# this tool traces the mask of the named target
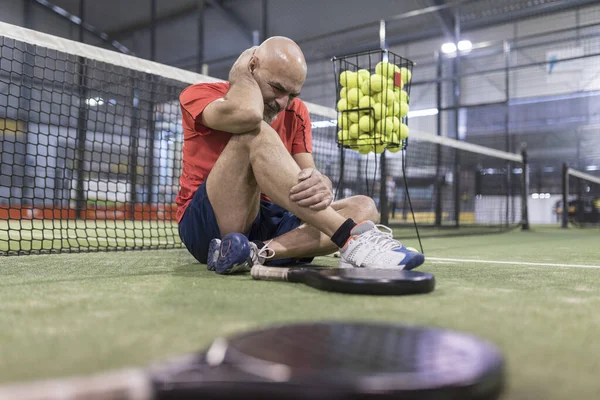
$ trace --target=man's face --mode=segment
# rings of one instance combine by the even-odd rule
[[[267,67],[257,67],[253,72],[254,77],[260,88],[263,97],[264,105],[264,111],[263,118],[267,123],[271,123],[281,111],[282,111],[290,104],[293,99],[299,95],[305,78],[304,75],[293,71],[284,71],[271,68]]]

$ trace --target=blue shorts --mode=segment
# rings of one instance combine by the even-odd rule
[[[221,237],[215,214],[206,192],[206,182],[203,182],[195,193],[184,214],[179,224],[179,235],[189,252],[201,263],[206,264],[209,244],[212,239]],[[267,241],[279,236],[296,228],[303,223],[300,219],[288,211],[272,202],[261,200],[259,212],[254,221],[249,232],[245,233],[249,240]],[[269,265],[297,265],[310,263],[314,258],[293,259],[280,259],[265,263]]]

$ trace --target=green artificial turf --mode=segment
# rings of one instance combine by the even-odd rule
[[[374,297],[321,292],[303,285],[252,280],[249,276],[220,276],[207,271],[184,250],[164,250],[8,257],[0,258],[0,382],[4,383],[91,373],[128,366],[138,366],[203,348],[216,337],[275,323],[324,320],[381,321],[432,326],[464,331],[494,342],[505,354],[508,367],[508,388],[505,399],[596,399],[600,397],[598,374],[600,370],[600,268],[481,263],[429,259],[420,269],[436,274],[437,286],[432,294],[403,297]],[[600,230],[537,228],[530,232],[515,231],[493,235],[429,238],[423,240],[426,257],[600,266]],[[337,258],[323,257],[316,260],[315,264],[336,266]],[[406,245],[417,246],[416,240],[409,239]]]

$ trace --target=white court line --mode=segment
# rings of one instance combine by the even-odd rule
[[[483,260],[464,259],[442,258],[429,257],[425,256],[426,261],[434,261],[461,262],[496,264],[520,265],[533,266],[545,266],[560,267],[579,268],[583,268],[600,269],[600,265],[591,265],[569,264],[542,263],[523,262],[515,261],[505,261]]]

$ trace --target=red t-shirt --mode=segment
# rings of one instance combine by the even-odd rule
[[[198,187],[204,182],[219,156],[231,137],[231,133],[214,130],[202,124],[201,114],[207,105],[217,99],[224,97],[229,88],[229,83],[225,82],[196,84],[184,89],[180,96],[180,102],[182,113],[182,122],[184,133],[182,172],[180,179],[180,190],[176,198],[177,210],[177,221],[179,222]],[[271,124],[280,137],[290,154],[312,152],[312,139],[310,118],[307,106],[297,97],[289,105]]]

